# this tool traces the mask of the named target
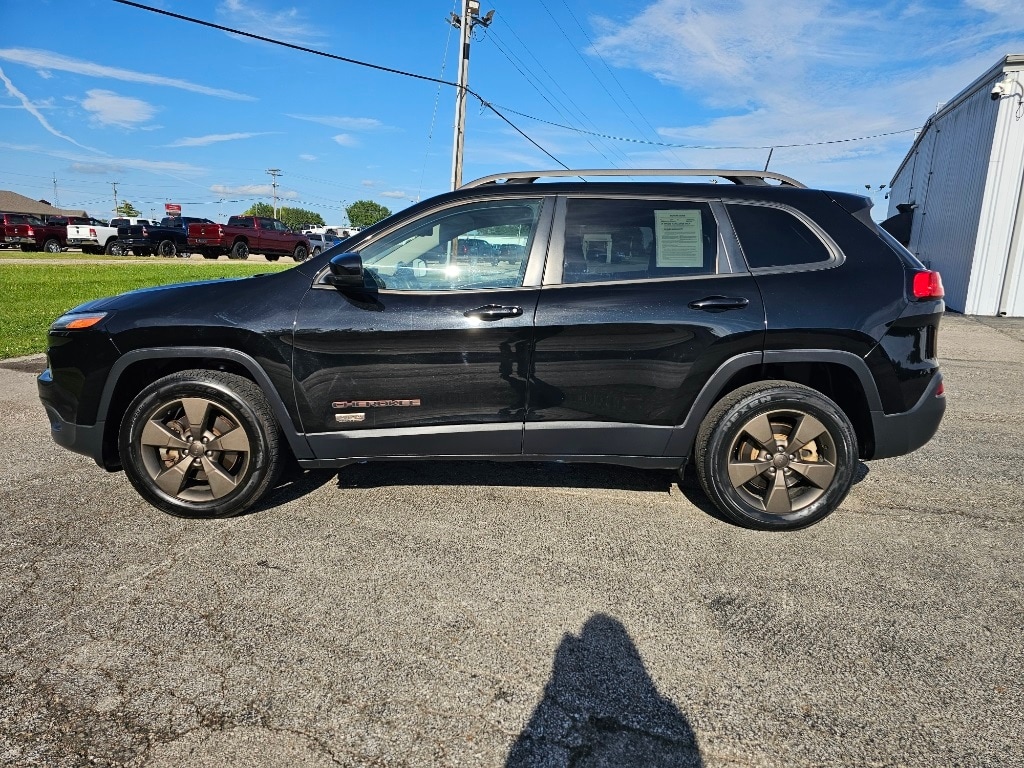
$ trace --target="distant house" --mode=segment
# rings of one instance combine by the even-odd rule
[[[1008,55],[974,81],[928,119],[892,180],[887,229],[929,266],[941,272],[949,308],[975,315],[1024,317],[1024,54]]]
[[[0,190],[0,212],[32,214],[38,216],[84,216],[88,215],[83,209],[65,209],[55,207],[46,201],[37,201],[11,191]]]

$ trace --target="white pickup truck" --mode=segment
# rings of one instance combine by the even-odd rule
[[[80,224],[68,224],[67,229],[67,241],[69,247],[78,247],[85,253],[96,254],[123,255],[124,250],[118,240],[118,226],[133,224],[151,225],[151,220],[134,217],[114,218],[107,224],[95,219],[90,219],[88,223]]]

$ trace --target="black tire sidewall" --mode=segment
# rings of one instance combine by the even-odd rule
[[[221,383],[197,377],[191,380],[173,375],[156,382],[141,393],[129,407],[122,423],[119,444],[122,465],[130,482],[143,497],[156,507],[174,516],[189,518],[213,518],[230,517],[243,511],[263,493],[269,481],[267,477],[272,459],[267,432],[273,426],[264,424],[250,404]],[[250,462],[243,480],[228,496],[208,502],[189,502],[170,496],[156,486],[150,477],[140,456],[138,438],[148,419],[161,407],[176,399],[189,396],[196,396],[216,402],[237,415],[250,442]]]
[[[745,526],[769,530],[792,530],[812,525],[827,516],[840,505],[852,486],[858,461],[856,437],[848,418],[831,400],[809,388],[793,386],[779,386],[752,393],[734,403],[721,415],[707,439],[699,468],[702,484],[716,506],[733,520]],[[742,427],[755,417],[780,410],[790,410],[811,415],[818,419],[828,430],[836,449],[836,473],[827,491],[811,504],[789,515],[771,514],[752,506],[728,479],[728,465],[730,450]]]

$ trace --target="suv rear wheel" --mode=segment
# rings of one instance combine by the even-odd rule
[[[166,376],[143,390],[129,407],[121,428],[119,446],[122,463],[129,481],[144,498],[162,510],[176,516],[194,518],[220,518],[239,514],[255,503],[276,480],[282,463],[277,422],[261,390],[252,382],[238,375],[215,371],[189,370]]]
[[[719,510],[732,520],[747,527],[771,530],[791,530],[814,524],[836,509],[851,489],[858,460],[857,439],[848,417],[834,402],[816,390],[792,382],[770,381],[743,386],[725,397],[709,412],[698,431],[695,461],[702,488]]]

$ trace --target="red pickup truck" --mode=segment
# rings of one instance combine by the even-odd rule
[[[67,226],[46,224],[34,216],[28,214],[0,213],[0,243],[10,247],[20,245],[21,251],[38,251],[43,250],[50,253],[60,253],[67,245]]]
[[[226,225],[194,223],[188,225],[188,244],[192,251],[201,253],[208,258],[214,258],[226,253],[231,259],[247,259],[250,253],[263,254],[268,261],[275,261],[283,255],[291,256],[297,263],[303,261],[309,256],[310,244],[306,236],[292,231],[287,225],[276,219],[257,216],[231,216]]]

